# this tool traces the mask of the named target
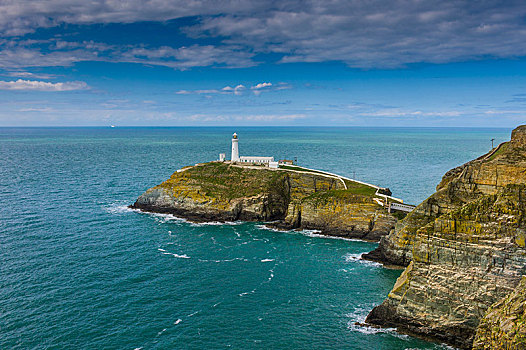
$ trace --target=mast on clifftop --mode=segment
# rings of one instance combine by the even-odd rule
[[[234,133],[232,139],[232,149],[231,160],[232,162],[236,162],[239,161],[239,155],[238,142],[238,138],[237,133]]]

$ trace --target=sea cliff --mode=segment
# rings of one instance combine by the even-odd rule
[[[226,162],[210,162],[182,169],[176,172],[165,182],[148,190],[138,198],[131,207],[151,212],[170,213],[194,221],[271,221],[274,227],[286,229],[313,229],[320,230],[322,234],[376,241],[388,233],[394,226],[396,219],[374,200],[376,189],[359,183],[314,172],[279,169],[272,170],[266,167],[242,166]]]
[[[422,335],[466,349],[472,348],[474,337],[477,332],[476,348],[511,349],[525,348],[522,320],[518,323],[518,315],[507,322],[499,322],[499,315],[508,315],[504,309],[511,303],[513,312],[519,314],[524,311],[517,305],[524,296],[524,287],[518,286],[522,276],[526,274],[526,126],[520,126],[512,132],[511,141],[502,144],[492,151],[445,174],[435,193],[423,202],[411,213],[397,224],[395,230],[381,240],[378,248],[369,254],[367,258],[406,267],[385,301],[371,311],[366,321],[370,324],[397,328],[403,332]],[[497,338],[506,340],[489,342],[485,340]]]

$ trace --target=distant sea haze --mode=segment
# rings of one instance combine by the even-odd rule
[[[411,204],[417,204],[431,194],[445,172],[488,151],[494,138],[496,144],[509,139],[510,129],[424,128],[135,128],[0,128],[0,239],[2,250],[0,278],[0,349],[52,348],[203,349],[443,349],[441,345],[399,334],[392,330],[379,330],[357,326],[374,306],[382,302],[401,272],[359,260],[360,255],[375,248],[374,243],[320,237],[316,232],[280,232],[266,229],[258,223],[195,224],[169,215],[139,213],[127,208],[145,190],[163,181],[182,166],[214,160],[223,152],[229,158],[232,132],[239,133],[239,155],[273,156],[277,159],[297,159],[300,165],[343,175],[392,189],[393,195]]]

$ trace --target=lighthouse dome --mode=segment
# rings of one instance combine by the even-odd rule
[[[237,137],[237,133],[234,133],[233,136],[234,139],[237,139],[238,135]]]

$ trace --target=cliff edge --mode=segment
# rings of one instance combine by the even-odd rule
[[[320,230],[322,234],[376,241],[388,233],[394,226],[396,219],[374,200],[376,189],[362,184],[314,172],[289,171],[281,169],[271,169],[261,166],[245,166],[224,162],[211,162],[181,169],[176,172],[165,182],[146,191],[131,207],[151,212],[168,213],[194,221],[273,221],[275,227],[287,229],[313,229]]]
[[[371,324],[397,328],[403,332],[422,335],[466,349],[471,348],[477,328],[489,308],[514,292],[526,270],[526,125],[513,129],[511,141],[502,144],[487,154],[447,172],[437,187],[437,191],[397,224],[395,230],[381,240],[379,247],[367,257],[387,263],[407,266],[384,302],[372,310],[366,321]],[[481,337],[489,332],[480,331]]]

